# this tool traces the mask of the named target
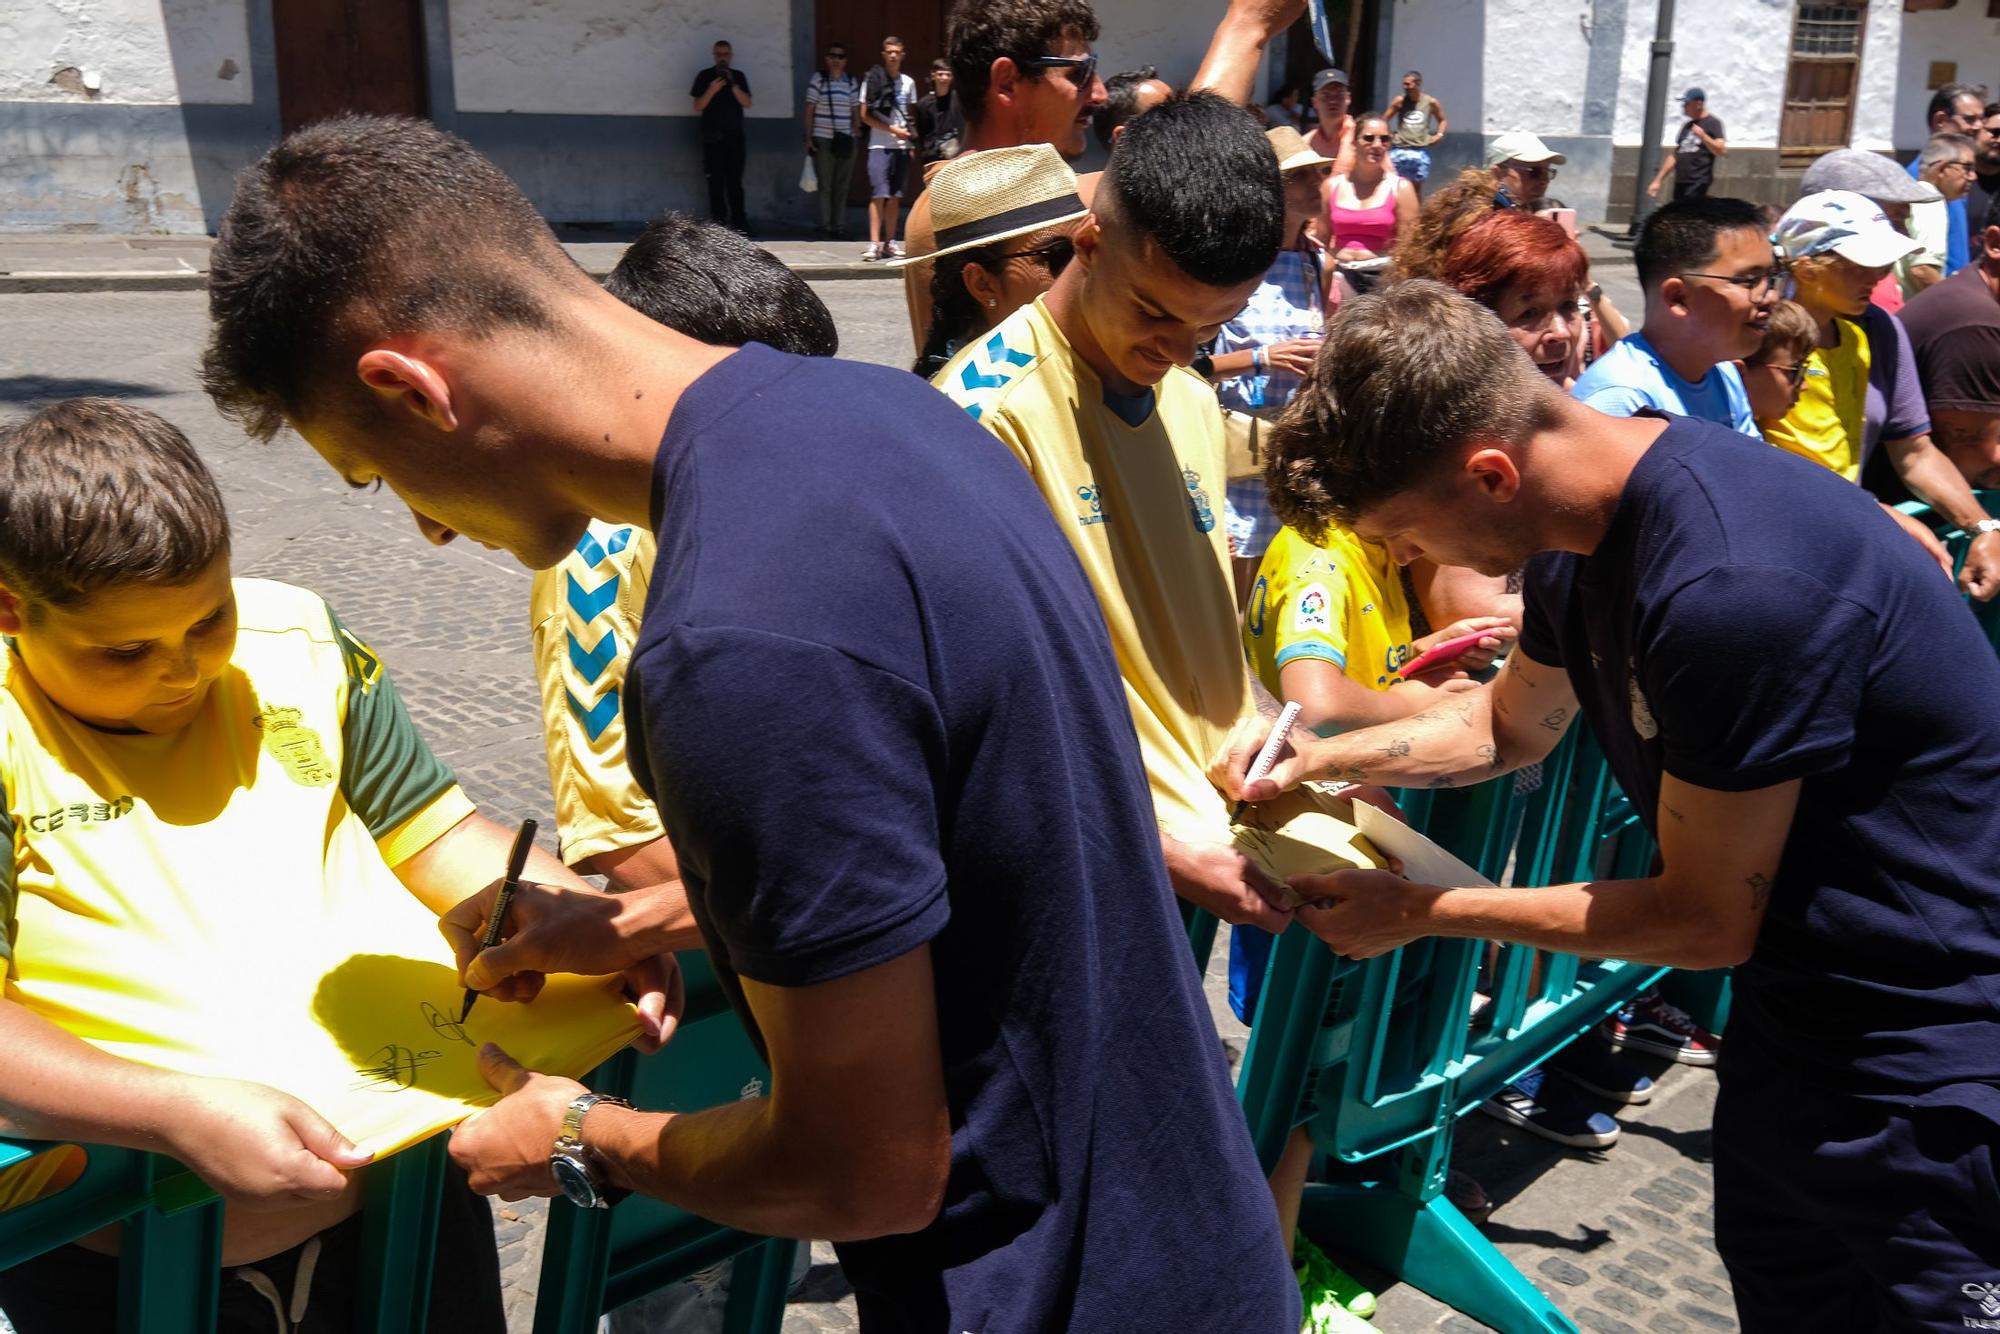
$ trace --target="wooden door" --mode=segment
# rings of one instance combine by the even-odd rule
[[[915,81],[919,98],[930,91],[928,72],[932,60],[944,55],[944,20],[949,0],[815,0],[814,70],[818,68],[825,48],[833,42],[842,42],[849,53],[849,71],[859,82],[880,60],[881,39],[891,34],[901,38],[906,49],[903,71]],[[868,195],[864,138],[857,145],[857,158],[850,188],[850,203],[866,205]],[[917,182],[912,181],[907,197],[914,197]],[[797,95],[802,97],[805,75],[801,76]]]
[[[1867,8],[1861,0],[1835,0],[1831,3],[1799,3],[1796,8],[1779,136],[1781,162],[1799,166],[1829,151],[1849,146]]]
[[[420,0],[273,0],[281,124],[286,132],[343,111],[421,116],[428,113]]]

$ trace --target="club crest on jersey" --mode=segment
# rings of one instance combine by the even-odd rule
[[[263,733],[263,748],[282,766],[293,780],[303,786],[329,786],[339,776],[317,731],[304,725],[303,712],[295,708],[266,705],[255,723]]]
[[[1077,520],[1080,526],[1102,525],[1106,520],[1103,510],[1103,502],[1100,488],[1095,485],[1085,485],[1077,488],[1076,493],[1082,505],[1077,516]]]
[[[1188,494],[1192,521],[1199,532],[1208,533],[1215,528],[1215,519],[1208,495],[1202,486],[1199,474],[1193,469],[1183,468],[1181,475]]]

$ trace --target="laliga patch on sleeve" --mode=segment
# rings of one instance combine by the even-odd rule
[[[1330,598],[1327,590],[1323,584],[1313,582],[1304,589],[1294,604],[1293,627],[1294,633],[1314,633],[1329,634],[1332,629],[1331,621]]]

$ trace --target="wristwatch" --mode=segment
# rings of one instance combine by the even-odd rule
[[[2000,518],[1989,517],[1981,520],[1971,526],[1970,531],[1975,538],[1996,531],[2000,531]]]
[[[584,1093],[571,1102],[564,1115],[560,1132],[550,1156],[550,1169],[565,1197],[578,1208],[607,1208],[627,1196],[630,1191],[609,1185],[595,1155],[583,1142],[581,1133],[584,1117],[591,1108],[601,1103],[630,1109],[633,1105],[625,1099],[593,1093]]]

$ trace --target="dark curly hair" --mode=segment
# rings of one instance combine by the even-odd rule
[[[1067,38],[1095,43],[1100,33],[1099,21],[1087,0],[957,0],[947,17],[945,33],[947,55],[954,77],[954,89],[968,125],[984,121],[993,62],[1004,57],[1019,65],[1048,53],[1055,42]]]

